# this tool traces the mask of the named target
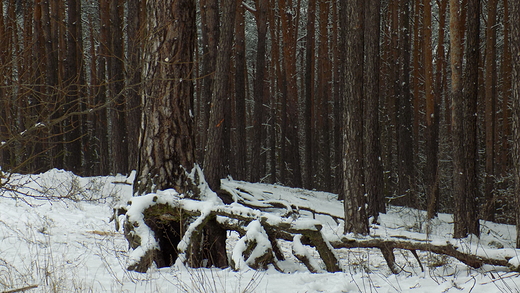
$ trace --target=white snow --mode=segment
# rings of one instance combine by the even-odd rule
[[[136,198],[132,198],[132,179],[121,176],[83,178],[62,170],[51,170],[42,174],[22,175],[14,174],[10,177],[1,179],[4,186],[0,191],[0,292],[36,285],[39,287],[25,292],[284,292],[471,292],[475,293],[520,292],[520,275],[504,267],[483,266],[479,269],[472,269],[452,258],[425,252],[418,252],[426,272],[421,272],[419,265],[409,251],[396,250],[396,262],[403,270],[399,275],[391,274],[380,252],[375,249],[336,249],[343,272],[312,274],[290,254],[293,249],[309,255],[317,268],[325,268],[315,249],[302,245],[300,241],[278,241],[287,258],[278,265],[290,273],[280,273],[272,267],[265,271],[255,271],[248,268],[247,260],[239,259],[246,239],[233,232],[229,234],[228,249],[229,257],[241,262],[241,270],[199,269],[186,268],[179,261],[171,268],[152,268],[145,274],[126,271],[128,264],[139,252],[129,251],[128,244],[121,231],[116,231],[110,220],[113,207],[130,199],[133,203],[127,215],[139,220],[140,212],[155,201],[160,203],[181,204],[186,208],[200,209],[200,204],[187,199],[175,199],[175,191],[169,190]],[[482,222],[482,238],[451,240],[453,216],[444,214],[428,223],[424,212],[400,207],[389,207],[388,213],[380,216],[378,225],[371,225],[371,235],[384,238],[395,236],[441,244],[448,241],[462,250],[489,256],[493,255],[509,258],[510,268],[518,268],[520,264],[520,251],[515,249],[515,226]],[[274,212],[269,221],[284,221],[309,228],[319,222],[324,236],[331,241],[342,236],[343,224],[326,215],[315,214],[302,208],[312,208],[339,217],[343,216],[342,205],[333,194],[288,188],[277,185],[253,184],[223,179],[224,186],[229,190],[237,187],[254,195],[251,200],[286,200],[299,209],[300,219],[285,218]],[[245,237],[259,242],[257,256],[270,247],[259,219],[249,224]],[[261,215],[234,203],[224,208],[235,213]],[[205,202],[204,210],[221,208],[217,198]],[[144,244],[156,245],[150,233]],[[238,191],[243,198],[248,193]]]

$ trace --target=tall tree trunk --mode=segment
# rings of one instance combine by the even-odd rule
[[[110,130],[110,138],[111,160],[112,172],[117,173],[125,174],[129,173],[128,162],[127,133],[125,117],[125,110],[124,81],[124,71],[123,32],[122,22],[123,16],[123,0],[110,0],[110,53],[111,53],[108,72],[109,88],[111,103],[109,120]]]
[[[331,68],[329,50],[329,36],[328,32],[330,8],[330,1],[319,0],[319,36],[318,59],[318,64],[320,64],[320,69],[318,73],[318,78],[316,94],[317,106],[317,133],[316,138],[318,141],[318,150],[316,158],[319,161],[318,168],[322,173],[319,180],[319,186],[321,190],[330,191],[331,185],[331,148],[329,110],[329,101],[331,94],[330,86],[331,74]]]
[[[433,61],[432,50],[432,17],[431,4],[430,0],[425,0],[424,7],[424,23],[423,27],[424,31],[424,62],[425,66],[424,74],[426,102],[426,153],[427,159],[425,172],[426,186],[426,196],[428,204],[428,220],[436,216],[438,210],[439,190],[438,165],[438,148],[439,118],[439,93],[435,92],[434,83]]]
[[[235,29],[235,64],[236,68],[235,77],[235,105],[236,117],[235,121],[237,147],[236,162],[236,173],[232,174],[235,179],[240,180],[247,180],[247,150],[246,121],[246,93],[247,73],[246,50],[245,27],[245,10],[242,6],[242,0],[237,0],[238,10],[236,14]]]
[[[410,82],[410,53],[411,49],[410,42],[410,0],[400,0],[399,5],[399,60],[399,78],[397,102],[397,122],[399,126],[397,130],[397,164],[399,180],[398,183],[398,195],[403,198],[402,203],[411,207],[417,207],[417,200],[413,190],[414,178],[413,153],[413,135]]]
[[[285,162],[287,170],[291,175],[285,183],[291,186],[302,186],[302,182],[300,164],[299,139],[298,134],[299,115],[298,106],[297,71],[296,63],[297,19],[297,13],[298,9],[293,6],[292,0],[280,0],[279,4],[283,44],[283,63],[285,71],[287,104],[283,105],[287,109],[281,114],[286,117],[285,130],[286,136],[281,138],[286,141],[285,153],[283,155]]]
[[[316,0],[309,0],[307,12],[308,16],[306,30],[307,30],[305,54],[305,111],[304,123],[305,139],[305,164],[304,162],[305,169],[304,174],[305,178],[303,187],[307,189],[312,189],[315,185],[315,163],[313,157],[315,145],[314,130],[314,106],[315,84],[315,36]]]
[[[82,104],[80,89],[80,85],[84,82],[84,78],[82,74],[82,46],[81,17],[81,1],[73,0],[67,0],[68,11],[67,24],[67,40],[65,74],[65,82],[67,98],[65,106],[66,112],[77,112],[81,110]],[[82,159],[81,131],[80,118],[78,115],[74,115],[65,120],[64,128],[66,145],[65,162],[65,167],[69,170],[80,175],[81,169]]]
[[[193,90],[192,78],[194,65],[193,60],[196,33],[195,18],[196,7],[194,0],[147,1],[147,42],[144,51],[144,58],[143,76],[145,83],[145,101],[143,109],[143,122],[139,147],[139,162],[134,187],[135,196],[147,193],[171,188],[190,197],[197,198],[199,195],[192,179],[188,174],[194,167],[195,157],[192,110]],[[220,229],[215,219],[210,221],[202,232],[207,236],[187,262],[194,267],[203,266],[203,259],[208,259],[208,266],[226,267],[227,263],[225,248],[225,230]],[[153,230],[159,244],[159,252],[152,257],[158,267],[170,266],[175,262],[177,255],[176,249],[177,243],[172,243],[170,237],[173,232],[181,233],[186,226],[183,221],[164,224],[153,216],[145,217],[145,223]],[[231,21],[230,31],[232,31],[233,21]],[[147,267],[138,269],[145,271]],[[236,2],[232,0],[233,8]],[[175,238],[183,237],[177,234]]]
[[[487,4],[486,50],[485,51],[485,126],[485,166],[484,195],[486,200],[483,215],[484,220],[494,221],[494,217],[496,208],[495,203],[495,193],[494,189],[495,181],[495,144],[498,143],[495,139],[495,122],[497,86],[496,37],[496,19],[498,0],[489,0]]]
[[[442,97],[444,93],[443,80],[445,72],[444,66],[445,62],[445,51],[444,47],[446,18],[446,12],[448,0],[441,0],[439,9],[439,23],[438,42],[436,56],[437,61],[436,66],[435,83],[433,91],[433,109],[434,116],[432,122],[434,126],[428,136],[431,143],[427,143],[427,161],[425,173],[429,178],[427,180],[427,200],[428,204],[427,209],[428,220],[434,218],[437,214],[439,210],[439,198],[440,194],[439,187],[439,168],[438,163],[439,141],[440,104],[442,103]],[[429,8],[430,14],[425,11],[425,15],[431,15],[431,4]],[[431,28],[431,18],[430,20],[430,30]],[[425,4],[425,10],[427,8]]]
[[[520,206],[520,28],[517,23],[520,23],[520,2],[516,1],[509,1],[510,15],[510,37],[510,47],[512,70],[512,92],[511,101],[512,127],[513,169],[515,184],[516,206]],[[516,243],[516,247],[520,249],[520,209],[516,208],[516,230],[517,234]]]
[[[383,194],[383,173],[381,161],[380,129],[379,124],[379,115],[380,57],[380,26],[381,0],[371,0],[365,2],[365,30],[364,35],[365,47],[364,82],[363,86],[364,90],[364,115],[365,119],[364,128],[364,169],[365,191],[367,195],[369,206],[368,215],[377,219],[380,212],[384,213],[386,209]]]
[[[368,234],[368,224],[366,210],[366,201],[364,183],[363,160],[363,66],[364,52],[363,48],[364,40],[364,2],[361,0],[341,2],[340,20],[342,31],[343,47],[346,52],[346,57],[344,61],[344,81],[345,85],[343,115],[344,120],[343,147],[344,192],[345,226],[345,233]]]
[[[257,39],[256,62],[256,69],[253,87],[254,102],[253,127],[254,135],[252,139],[251,167],[251,182],[258,182],[262,179],[265,162],[265,155],[262,150],[262,145],[265,139],[264,120],[265,113],[264,104],[266,104],[265,89],[265,70],[266,50],[267,18],[267,13],[268,5],[267,0],[256,0],[257,7],[255,16],[257,27]]]
[[[510,125],[510,102],[512,83],[512,70],[510,37],[511,23],[509,16],[509,2],[512,0],[503,0],[504,12],[504,32],[503,30],[504,38],[503,51],[501,64],[502,90],[503,99],[502,102],[502,150],[500,160],[500,175],[505,176],[511,166],[511,161],[509,154],[510,145],[509,140],[511,132]]]
[[[99,85],[95,100],[97,105],[102,105],[108,102],[107,94],[108,90],[107,68],[109,63],[110,47],[110,13],[109,0],[101,0],[99,5],[100,29],[99,36],[100,40],[99,51],[97,55],[98,62],[97,77]],[[96,126],[95,135],[98,142],[98,147],[100,151],[99,156],[99,166],[100,174],[109,174],[111,171],[108,132],[108,109],[101,109],[96,115]]]
[[[193,66],[193,55],[195,36],[195,4],[193,0],[169,0],[157,2],[149,2],[147,6],[147,38],[144,49],[144,65],[143,70],[144,94],[143,123],[141,127],[141,140],[139,144],[139,162],[134,185],[134,195],[140,195],[166,189],[173,188],[180,193],[188,192],[192,188],[190,180],[186,174],[192,170],[195,161],[191,111],[192,105],[193,85],[191,81]]]
[[[480,236],[479,214],[478,210],[477,201],[479,197],[478,176],[478,165],[477,118],[477,106],[479,87],[479,67],[480,51],[479,47],[480,21],[480,0],[468,0],[467,9],[468,14],[467,25],[466,66],[463,83],[464,115],[464,142],[466,154],[466,170],[465,172],[467,185],[466,186],[466,225],[469,234]]]
[[[137,166],[139,131],[141,120],[141,114],[142,110],[141,105],[141,70],[142,46],[144,43],[143,27],[145,8],[145,1],[133,0],[127,1],[128,9],[128,18],[127,22],[128,38],[128,63],[126,80],[128,81],[126,96],[126,107],[125,116],[127,133],[128,157],[128,168],[133,171]]]
[[[197,123],[200,128],[197,132],[197,157],[202,161],[204,157],[205,148],[207,140],[210,111],[210,105],[212,97],[212,84],[215,77],[215,72],[218,49],[219,37],[219,24],[220,20],[219,13],[219,4],[218,0],[201,0],[199,5],[205,9],[201,9],[201,29],[202,51],[203,55],[202,60],[201,79],[202,77],[201,101],[199,101],[201,106],[200,117],[201,121]]]
[[[229,154],[225,154],[230,150],[224,147],[225,133],[231,131],[225,127],[226,121],[231,119],[224,111],[230,108],[225,106],[229,100],[228,90],[229,84],[229,74],[233,39],[236,8],[236,1],[225,1],[222,6],[222,13],[227,16],[222,21],[219,44],[219,50],[217,56],[215,76],[213,83],[212,98],[210,106],[210,113],[208,129],[208,138],[206,144],[206,151],[204,157],[204,172],[209,186],[215,191],[220,190],[220,179],[229,174]]]
[[[465,162],[464,129],[463,131],[464,111],[464,102],[462,94],[462,51],[460,7],[460,0],[450,0],[450,54],[451,76],[452,115],[451,125],[452,129],[453,156],[454,204],[454,220],[455,226],[454,237],[461,238],[467,236],[467,228],[465,228],[466,199]]]

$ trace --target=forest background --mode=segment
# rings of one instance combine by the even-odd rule
[[[516,82],[514,65],[518,58],[510,49],[519,49],[511,35],[519,30],[510,19],[510,0],[433,0],[354,1],[342,9],[339,1],[313,0],[274,0],[237,1],[233,18],[221,12],[224,1],[199,0],[196,9],[197,39],[191,75],[196,160],[207,171],[206,147],[214,126],[222,129],[222,136],[208,144],[219,145],[217,179],[229,176],[239,180],[273,183],[345,194],[343,165],[352,157],[364,173],[362,184],[369,198],[370,216],[384,211],[384,203],[427,209],[431,218],[439,211],[457,214],[455,210],[461,208],[472,212],[465,224],[467,231],[458,231],[460,237],[477,232],[471,221],[482,219],[515,224],[515,178],[518,153],[512,151],[519,140],[513,124],[518,107],[512,94]],[[37,173],[53,168],[66,169],[83,176],[125,174],[137,168],[140,127],[144,100],[143,89],[151,77],[145,75],[146,61],[143,54],[151,33],[145,29],[147,14],[146,1],[2,0],[0,19],[0,163],[4,172]],[[231,28],[232,42],[224,75],[215,75],[219,40],[226,21]],[[209,123],[213,84],[224,83],[223,118],[215,124]],[[357,122],[357,131],[345,136],[346,122],[351,118]],[[345,144],[357,150],[356,155],[345,155]],[[355,16],[358,30],[346,30],[353,22]]]

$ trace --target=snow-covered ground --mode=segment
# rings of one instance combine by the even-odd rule
[[[131,196],[131,180],[122,176],[82,178],[61,170],[51,170],[39,175],[13,175],[6,188],[18,191],[0,190],[0,293],[27,287],[27,292],[317,292],[520,292],[520,275],[501,267],[485,266],[479,269],[472,269],[449,257],[424,252],[419,254],[425,269],[423,273],[415,259],[408,251],[395,251],[398,264],[403,270],[397,275],[391,274],[380,252],[374,249],[340,249],[335,251],[341,259],[342,273],[311,273],[293,257],[289,257],[279,265],[289,273],[281,273],[272,268],[260,272],[247,269],[239,271],[212,269],[191,269],[180,266],[160,269],[152,268],[145,274],[127,271],[128,245],[121,231],[116,231],[114,222],[110,222],[113,206]],[[432,222],[427,236],[424,212],[404,208],[390,207],[389,212],[380,218],[381,225],[373,228],[371,233],[382,237],[400,235],[417,238],[427,237],[433,241],[451,240],[451,215],[442,214]],[[342,216],[342,205],[332,194],[287,188],[281,186],[227,181],[228,188],[240,187],[258,194],[265,194],[266,199],[284,199],[301,206],[305,206],[334,215]],[[468,239],[460,244],[481,253],[507,251],[514,251],[515,230],[513,226],[482,222],[482,238]],[[324,236],[337,237],[341,230],[329,216],[316,216],[324,225]],[[238,234],[229,234],[229,254],[238,239]],[[289,253],[292,246],[284,242],[281,247]],[[313,217],[310,213],[302,212],[303,216]]]

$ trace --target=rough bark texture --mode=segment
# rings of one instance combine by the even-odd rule
[[[383,173],[381,159],[381,151],[379,117],[379,108],[380,66],[380,18],[381,0],[371,0],[365,2],[365,47],[364,98],[364,115],[365,119],[364,132],[364,169],[365,191],[368,197],[369,207],[368,216],[373,216],[376,220],[380,212],[385,213],[386,209],[383,192]]]
[[[497,78],[496,33],[497,26],[496,24],[498,0],[490,0],[487,4],[486,40],[485,61],[485,102],[485,157],[484,194],[486,202],[484,207],[483,218],[489,221],[494,221],[494,216],[496,209],[494,196],[495,174],[495,144],[499,143],[495,140],[496,136],[495,131],[495,121],[497,90]]]
[[[201,110],[198,117],[201,121],[198,123],[200,128],[197,132],[197,156],[198,160],[203,160],[207,137],[207,132],[210,113],[210,105],[212,97],[212,84],[215,77],[215,72],[218,48],[219,36],[219,9],[218,0],[200,0],[200,6],[205,8],[201,10],[201,31],[202,51],[203,55],[202,60],[201,76],[202,80],[201,99],[200,104]]]
[[[126,117],[128,153],[128,164],[129,170],[135,170],[137,167],[138,153],[139,129],[141,124],[141,92],[140,87],[142,70],[141,65],[142,50],[141,48],[144,43],[143,27],[145,8],[145,1],[133,0],[127,1],[128,9],[128,64],[126,77],[129,82],[126,94],[126,109],[125,113]]]
[[[245,31],[245,10],[242,6],[242,0],[237,0],[239,9],[236,14],[235,29],[235,65],[236,69],[235,76],[235,120],[237,152],[235,159],[235,172],[231,174],[235,180],[247,180],[247,144],[246,127],[247,123],[246,118],[246,94],[247,72],[246,54]]]
[[[427,144],[427,169],[424,173],[429,174],[427,178],[427,215],[430,220],[437,215],[439,208],[439,170],[438,161],[439,139],[439,131],[440,107],[444,93],[443,75],[445,74],[445,48],[444,50],[445,34],[447,0],[441,1],[439,21],[439,30],[438,34],[439,38],[437,47],[435,83],[433,91],[433,116],[432,123],[433,127],[427,127],[432,130],[428,132],[427,137],[429,138]],[[429,8],[431,14],[431,5]],[[426,10],[424,15],[427,15]],[[427,8],[425,4],[425,10]]]
[[[124,89],[125,85],[124,76],[124,45],[122,21],[124,13],[122,0],[109,0],[110,18],[110,51],[108,67],[108,85],[111,102],[109,114],[109,119],[110,133],[109,131],[112,168],[111,171],[115,174],[119,173],[127,175],[130,171],[128,167],[128,151],[125,109],[125,102]]]
[[[520,28],[517,23],[520,23],[520,2],[516,1],[510,1],[510,15],[511,41],[512,71],[512,76],[511,80],[513,84],[512,101],[511,105],[512,113],[512,126],[513,137],[512,142],[513,146],[513,172],[515,181],[516,207],[520,206]],[[516,227],[517,233],[516,244],[517,248],[520,248],[520,209],[516,208]]]
[[[452,129],[453,155],[454,205],[454,223],[460,223],[465,221],[466,203],[466,187],[464,161],[465,153],[464,140],[463,121],[464,105],[462,95],[462,44],[460,9],[460,0],[450,0],[450,51],[452,111],[451,115],[452,119],[451,123]],[[461,238],[466,236],[467,232],[462,225],[455,225],[454,236]]]
[[[297,61],[296,50],[298,30],[297,30],[299,7],[293,7],[293,0],[280,0],[279,5],[282,34],[283,50],[283,64],[285,72],[285,91],[286,103],[281,107],[285,107],[285,112],[282,108],[282,115],[285,115],[286,123],[282,123],[282,128],[285,128],[285,135],[282,135],[282,144],[286,144],[282,156],[286,166],[282,166],[289,176],[285,176],[286,182],[281,182],[291,186],[302,186],[302,181],[300,163],[299,140],[298,132],[299,126],[299,122],[297,76]]]
[[[344,86],[345,84],[343,115],[344,122],[343,143],[343,157],[344,185],[345,233],[368,234],[368,222],[366,212],[366,201],[364,185],[363,162],[363,63],[364,56],[363,52],[364,1],[354,1],[342,2],[340,17],[344,43],[343,47],[346,52],[346,58],[344,62]]]
[[[224,133],[231,131],[225,127],[226,121],[232,118],[225,114],[226,104],[229,99],[228,90],[230,63],[232,52],[232,44],[233,40],[236,5],[236,1],[225,1],[222,7],[222,13],[227,16],[223,19],[220,33],[219,48],[217,56],[215,76],[213,83],[212,98],[210,106],[210,113],[208,129],[208,138],[206,144],[206,151],[204,157],[204,173],[209,186],[216,192],[220,187],[220,179],[229,174],[229,156],[225,155],[228,150],[224,149],[225,141]]]
[[[383,239],[374,238],[368,239],[362,239],[344,238],[339,241],[330,243],[335,248],[377,248],[388,251],[390,249],[404,249],[413,251],[416,250],[428,251],[453,257],[457,259],[465,264],[474,268],[479,268],[485,264],[510,267],[508,262],[515,254],[513,250],[509,256],[500,256],[492,257],[484,256],[468,253],[456,246],[450,243],[442,244],[433,244],[429,241],[408,239],[395,239],[397,238]],[[512,270],[517,270],[518,268],[511,267]]]
[[[258,182],[262,179],[264,166],[265,166],[265,155],[262,150],[262,146],[265,136],[264,124],[265,114],[264,104],[267,104],[265,100],[265,73],[267,21],[267,14],[268,4],[266,0],[260,0],[256,2],[257,8],[255,17],[257,29],[256,69],[253,87],[254,103],[253,129],[254,133],[252,141],[251,166],[252,165],[250,178],[251,182]]]
[[[410,33],[410,0],[399,0],[399,56],[398,60],[399,68],[399,82],[397,86],[397,153],[398,187],[398,194],[401,198],[396,203],[406,205],[412,207],[417,207],[417,198],[413,191],[415,182],[414,177],[413,152],[413,140],[412,111],[411,107],[412,101],[410,85],[410,54],[411,50]]]
[[[145,50],[145,62],[143,73],[143,77],[146,84],[144,97],[143,120],[139,149],[139,162],[134,187],[134,194],[140,195],[164,189],[173,188],[182,194],[190,189],[190,180],[186,177],[186,173],[192,170],[194,162],[194,151],[191,110],[191,101],[193,93],[193,86],[191,81],[193,65],[192,59],[195,37],[195,4],[193,0],[149,2],[147,8],[147,34],[148,38]]]
[[[463,83],[464,123],[463,127],[465,160],[465,173],[466,189],[464,195],[466,203],[466,209],[464,212],[464,221],[457,223],[455,220],[455,231],[461,231],[468,230],[456,235],[463,236],[464,233],[473,234],[479,236],[480,234],[479,218],[477,200],[479,198],[478,175],[478,165],[477,161],[478,157],[477,124],[477,107],[479,84],[479,59],[480,53],[479,49],[480,15],[480,0],[468,0],[467,9],[468,15],[466,29],[467,29],[466,56],[466,65]]]
[[[305,168],[304,179],[304,188],[311,189],[315,186],[314,180],[315,168],[314,170],[315,162],[313,155],[315,142],[314,135],[314,111],[315,77],[315,36],[316,0],[308,0],[308,17],[306,29],[307,31],[306,41],[305,60],[305,108],[304,113],[305,151],[304,164]]]

